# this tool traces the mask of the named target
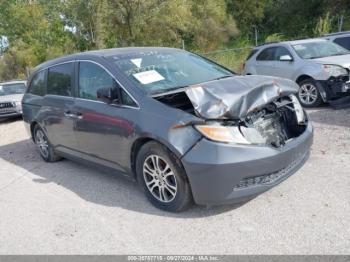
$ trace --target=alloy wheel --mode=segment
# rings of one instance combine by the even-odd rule
[[[177,187],[176,178],[174,173],[170,166],[164,159],[157,155],[149,155],[145,160],[143,166],[143,174],[144,180],[148,189],[155,198],[160,201],[166,203],[171,202],[176,196],[177,191]]]
[[[44,135],[43,131],[39,130],[37,130],[35,138],[35,142],[40,152],[44,158],[48,158],[49,154],[49,147],[48,142],[45,135]]]
[[[315,85],[308,83],[306,83],[302,85],[299,90],[299,98],[301,101],[303,103],[307,105],[311,105],[315,103],[318,98],[318,92],[316,86],[313,86]]]

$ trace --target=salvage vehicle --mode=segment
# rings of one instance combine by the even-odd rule
[[[313,107],[320,106],[322,103],[346,97],[350,95],[349,71],[350,63],[350,52],[337,44],[324,39],[307,39],[305,40],[299,40],[264,44],[257,47],[253,50],[245,63],[244,74],[251,75],[264,75],[275,76],[289,79],[295,81],[300,87],[298,93],[298,97],[301,103],[305,107]]]
[[[6,82],[0,83],[0,118],[7,118],[21,116],[22,114],[22,108],[21,101],[26,88],[26,81],[10,81]]]
[[[49,162],[56,161],[63,157],[101,167],[106,171],[121,174],[138,182],[152,204],[161,209],[174,212],[183,210],[194,202],[200,205],[211,205],[241,202],[251,198],[277,185],[298,170],[308,158],[313,136],[313,127],[295,95],[299,88],[291,80],[259,76],[239,76],[219,65],[195,54],[173,48],[139,48],[135,47],[92,51],[59,58],[39,65],[32,74],[27,91],[23,99],[24,121],[43,159]]]

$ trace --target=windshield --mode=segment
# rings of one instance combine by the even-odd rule
[[[180,51],[147,51],[109,57],[118,68],[133,82],[139,87],[145,90],[149,94],[154,94],[161,93],[187,86],[201,83],[216,79],[233,76],[234,74],[230,71],[212,62],[192,53]]]
[[[23,94],[25,91],[25,84],[23,83],[17,83],[15,84],[7,84],[1,85],[0,83],[0,96],[10,95],[15,94]]]
[[[306,59],[322,58],[325,57],[341,55],[350,54],[350,52],[342,47],[332,42],[328,41],[320,41],[316,42],[312,42],[300,44],[293,45],[293,47],[296,52],[301,58]]]

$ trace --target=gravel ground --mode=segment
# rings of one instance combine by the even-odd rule
[[[171,214],[160,211],[149,204],[136,185],[122,178],[103,173],[66,160],[51,164],[42,161],[25,131],[21,120],[0,122],[0,254],[180,254],[350,254],[350,113],[349,109],[336,111],[326,108],[309,111],[315,127],[315,138],[310,159],[301,170],[280,185],[241,206],[195,207],[181,214]]]

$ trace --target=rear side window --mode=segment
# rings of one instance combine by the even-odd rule
[[[257,60],[260,61],[270,61],[274,60],[275,56],[275,52],[277,48],[275,47],[270,47],[272,48],[267,48],[262,51],[257,57]]]
[[[257,49],[253,49],[249,54],[247,58],[246,57],[246,62],[248,60],[255,54],[260,50]]]
[[[43,96],[46,94],[45,79],[45,72],[47,72],[43,70],[43,71],[38,72],[32,79],[31,83],[28,89],[28,93],[35,94],[33,95]]]
[[[347,49],[348,50],[350,50],[350,37],[338,37],[340,38],[336,38],[334,41],[334,43],[335,43]]]
[[[72,82],[73,68],[73,63],[67,63],[65,64],[58,65],[52,67],[48,69],[47,92],[48,94],[64,96],[72,96]]]

